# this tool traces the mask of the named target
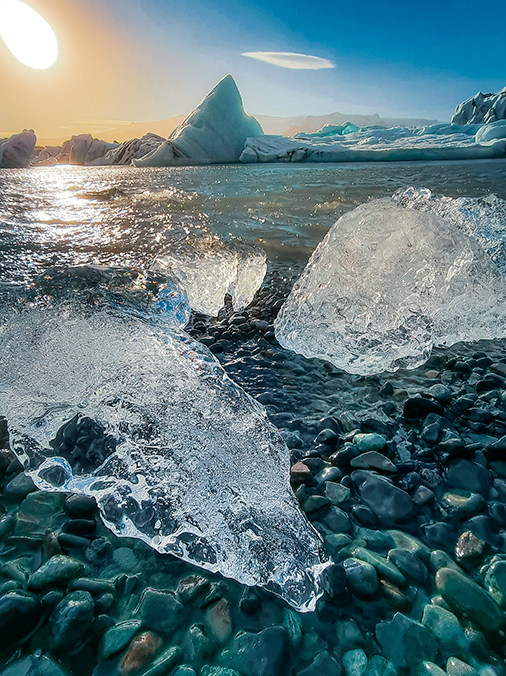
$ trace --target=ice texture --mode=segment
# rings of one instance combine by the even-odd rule
[[[423,127],[408,128],[399,126],[389,127],[370,126],[354,130],[349,127],[345,130],[338,127],[335,133],[325,127],[313,134],[298,134],[293,138],[266,135],[247,139],[239,160],[244,163],[271,162],[326,162],[447,160],[482,159],[506,156],[506,139],[499,135],[483,138],[476,136],[482,125],[464,125],[440,123]]]
[[[124,291],[121,283],[112,284],[104,271],[91,270],[91,283],[85,268],[65,285],[66,274],[48,273],[32,298],[22,304],[17,299],[15,312],[6,312],[0,334],[0,414],[8,419],[12,447],[39,489],[86,493],[96,497],[103,520],[116,535],[140,538],[160,552],[170,554],[248,585],[263,585],[301,611],[312,610],[319,594],[316,578],[329,563],[323,560],[321,538],[303,515],[289,485],[290,453],[275,427],[269,423],[264,409],[229,378],[209,350],[163,320],[164,307],[169,316],[181,305],[181,297],[155,280],[132,279],[132,288]],[[155,287],[155,312],[149,311],[149,296]],[[144,289],[148,299],[137,307],[138,297]]]
[[[317,248],[281,310],[275,324],[276,337],[283,346],[309,357],[322,358],[351,373],[368,375],[404,367],[416,367],[425,362],[434,346],[448,346],[460,341],[506,337],[506,283],[499,270],[474,237],[467,234],[459,226],[432,213],[401,207],[394,200],[386,198],[369,202],[344,215],[335,223]]]
[[[237,311],[249,305],[263,281],[266,271],[266,255],[261,248],[247,245],[237,240],[227,241],[212,234],[190,235],[184,239],[172,243],[164,253],[155,260],[154,269],[170,274],[186,292],[192,309],[206,315],[217,316],[220,309],[224,306],[225,294],[229,294],[232,298],[233,309]]]
[[[169,138],[150,154],[133,161],[134,165],[141,167],[148,166],[152,167],[237,162],[248,136],[258,136],[263,133],[260,124],[252,117],[245,113],[240,93],[232,76],[227,74],[182,123],[170,134]]]
[[[497,93],[490,93],[484,94],[480,92],[458,105],[452,118],[452,122],[460,125],[469,124],[491,123],[500,120],[506,119],[506,87]]]
[[[0,168],[25,168],[29,166],[32,154],[34,150],[36,141],[36,135],[31,131],[25,130],[8,138],[0,139]]]
[[[137,138],[127,141],[112,149],[103,155],[90,162],[91,165],[130,165],[133,159],[138,159],[153,152],[164,142],[165,138],[153,133],[147,133],[141,139]]]

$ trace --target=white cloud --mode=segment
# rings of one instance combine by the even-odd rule
[[[316,70],[334,68],[335,66],[330,60],[310,55],[286,52],[248,52],[241,55],[282,67],[292,69]]]

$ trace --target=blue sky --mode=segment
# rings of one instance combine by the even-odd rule
[[[236,77],[248,109],[253,112],[280,115],[321,114],[333,111],[449,118],[456,104],[480,90],[497,91],[506,85],[506,45],[499,28],[506,25],[506,3],[502,0],[489,0],[483,10],[474,2],[449,0],[414,2],[363,0],[359,3],[292,0],[260,0],[248,3],[224,0],[105,0],[104,4],[140,48],[139,58],[146,61],[153,83],[179,94],[178,100],[168,102],[162,91],[154,92],[151,108],[157,117],[184,112],[228,71]],[[244,57],[242,53],[257,51],[297,52],[329,59],[336,65],[334,69],[308,71],[288,69]]]

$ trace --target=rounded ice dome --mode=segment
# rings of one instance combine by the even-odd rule
[[[58,55],[58,44],[54,31],[44,18],[30,6],[18,0],[0,0],[0,35],[11,52],[20,62],[34,69],[46,69],[55,63]]]

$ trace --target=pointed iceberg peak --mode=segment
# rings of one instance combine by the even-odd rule
[[[137,166],[169,166],[237,162],[248,137],[255,137],[263,134],[262,128],[255,118],[245,113],[241,95],[233,77],[229,74],[222,79],[207,95],[200,103],[171,134],[167,140],[151,153],[133,162]]]

